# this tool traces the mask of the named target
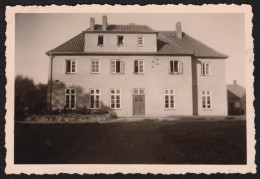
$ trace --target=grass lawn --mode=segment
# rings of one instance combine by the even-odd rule
[[[15,164],[42,164],[46,163],[57,164],[154,164],[246,164],[246,120],[190,120],[160,121],[144,120],[146,121],[134,122],[94,123],[70,124],[27,124],[15,123]]]

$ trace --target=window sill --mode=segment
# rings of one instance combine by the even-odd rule
[[[100,74],[100,72],[91,72],[91,74]]]
[[[171,75],[182,75],[182,73],[178,72],[179,73],[176,72],[174,73],[168,73]]]
[[[132,74],[139,75],[144,75],[146,73],[139,73],[141,72],[137,73],[139,72],[135,72]]]
[[[109,73],[112,75],[124,75],[124,73]]]
[[[69,75],[70,74],[76,74],[76,72],[66,72],[64,73]]]
[[[212,108],[202,108],[202,110],[212,110]]]
[[[88,108],[91,110],[100,110],[102,108]]]
[[[123,108],[109,108],[112,110],[121,110]]]
[[[176,110],[176,108],[164,108],[164,110]]]
[[[105,45],[97,44],[98,47],[103,47]]]

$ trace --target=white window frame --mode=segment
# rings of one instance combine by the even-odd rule
[[[176,101],[175,90],[173,89],[164,89],[164,96],[163,100],[164,98],[164,104],[163,102],[164,106],[164,109],[176,109]],[[166,107],[166,96],[168,96],[168,107]],[[172,103],[171,102],[172,99],[173,101],[173,103]],[[170,98],[173,96],[173,99]],[[170,104],[173,104],[173,107],[172,105]]]
[[[65,62],[65,73],[68,74],[72,74],[75,73],[73,74],[77,73],[77,60],[73,59],[66,59]],[[70,61],[70,70],[68,73],[67,68],[67,61]],[[73,67],[73,62],[74,64],[74,68]],[[71,69],[75,69],[74,70],[74,73],[73,70]]]
[[[77,92],[75,88],[66,88],[65,91],[65,104],[66,109],[72,109],[76,109],[77,95],[76,94]],[[75,99],[74,107],[72,108],[71,105],[71,99],[72,97],[70,96],[75,96],[74,100]],[[67,107],[66,95],[67,96],[69,96],[69,107]],[[73,94],[70,92],[73,90],[75,90],[75,93]],[[69,91],[69,93],[66,92],[68,89]]]
[[[90,88],[92,89],[89,89],[90,97],[89,101],[90,103],[89,102],[90,106],[89,104],[90,109],[100,109],[101,107],[101,91],[102,90],[98,89]],[[91,96],[94,96],[94,107],[91,107]],[[97,108],[96,106],[96,102],[98,101],[99,106]],[[91,92],[93,89],[94,93]],[[98,93],[97,94],[97,90],[100,92]],[[98,99],[97,101],[97,97],[98,95]]]
[[[104,35],[98,35],[98,39],[97,46],[101,46],[101,48],[104,44]],[[103,37],[103,44],[99,44],[99,37]]]
[[[110,89],[110,109],[120,109],[122,108],[122,104],[121,93],[121,89],[117,89],[113,88],[114,89]],[[118,95],[119,97],[119,103],[120,107],[118,108],[117,105],[117,101],[116,103],[117,97]],[[113,100],[114,107],[112,107],[112,102]],[[116,91],[114,92],[116,93],[112,93],[112,90]],[[112,96],[114,96],[114,98],[112,101]],[[119,90],[119,93],[117,93],[118,91]]]
[[[117,35],[116,38],[116,44],[119,48],[120,47],[124,46],[124,35]],[[120,44],[118,43],[119,37],[123,37],[122,44]]]
[[[96,74],[100,73],[100,60],[96,59],[92,59],[91,62],[91,73]],[[95,65],[95,69],[94,67],[95,70],[98,69],[98,71],[93,71],[93,65]],[[97,69],[96,66],[97,64],[93,64],[94,62],[98,62],[98,67]]]
[[[111,59],[110,62],[110,73],[113,74],[124,74],[124,61],[123,61],[119,59]],[[116,72],[116,62],[119,61],[120,61],[120,72]],[[112,65],[113,61],[115,65],[114,70],[113,72],[112,68],[113,70]]]
[[[143,88],[133,88],[133,95],[145,95],[145,89]]]
[[[137,38],[137,46],[139,47],[143,47],[144,45],[144,36],[142,35],[138,35]],[[142,42],[140,45],[139,41],[140,43],[139,39],[140,41],[140,37]]]
[[[205,76],[211,75],[211,63],[209,62],[202,62],[201,65],[201,73],[204,77]],[[206,69],[206,68],[208,64],[208,69]]]
[[[134,60],[134,74],[144,74],[144,60],[138,59]],[[138,67],[137,71],[138,70],[136,73],[135,68],[135,63],[137,61],[137,69]],[[140,66],[140,62],[142,62],[142,72],[141,72],[140,68],[141,70]]]
[[[201,93],[201,98],[202,102],[201,100],[201,105],[202,109],[212,109],[212,91],[210,90],[202,90]],[[205,97],[205,107],[203,107],[203,97]],[[207,98],[209,97],[210,100],[208,104],[208,102]],[[209,104],[210,107],[208,107]],[[204,95],[203,93],[204,91]],[[209,95],[208,93],[209,91]]]
[[[169,63],[169,73],[172,74],[183,74],[183,63],[179,60],[170,60]],[[179,71],[175,72],[174,69],[175,69],[174,66],[174,62],[177,62],[177,70]],[[171,69],[171,62],[173,65],[173,72]]]

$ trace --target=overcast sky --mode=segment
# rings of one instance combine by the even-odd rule
[[[155,30],[175,30],[175,25],[177,21],[181,21],[183,31],[193,37],[218,51],[228,55],[229,57],[226,61],[226,78],[227,84],[233,83],[233,80],[237,80],[238,84],[245,86],[245,43],[244,14],[225,14],[176,14],[172,13],[158,14],[142,13],[144,14],[133,13],[135,14],[105,14],[108,18],[108,24],[127,24],[131,23],[148,25]],[[49,57],[45,53],[45,52],[54,48],[65,42],[89,27],[89,21],[90,17],[94,17],[96,23],[101,23],[103,14],[46,14],[29,14],[21,13],[16,15],[15,42],[15,71],[16,75],[20,74],[34,79],[35,82],[47,83],[48,77],[48,63]]]

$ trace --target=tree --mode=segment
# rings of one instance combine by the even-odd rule
[[[33,114],[39,114],[45,111],[46,109],[46,101],[47,89],[47,85],[41,84],[35,85],[33,80],[27,77],[24,77],[20,75],[18,75],[15,80],[15,119],[18,120],[22,120],[27,116]]]

